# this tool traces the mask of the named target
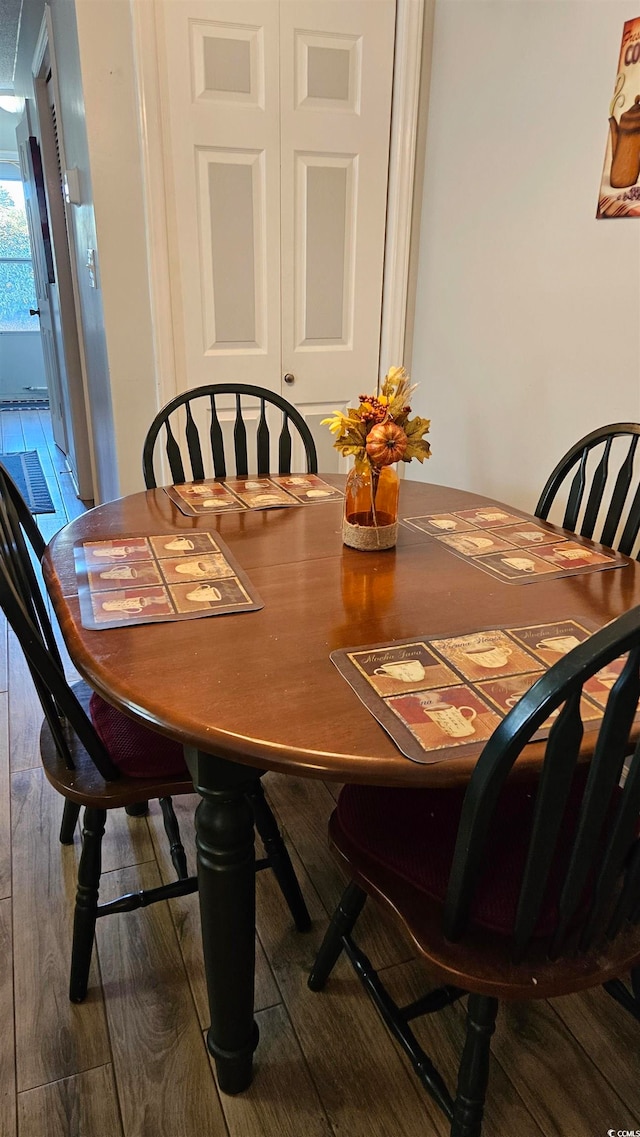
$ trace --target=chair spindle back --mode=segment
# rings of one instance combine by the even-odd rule
[[[73,728],[104,780],[115,780],[119,774],[100,738],[66,680],[63,665],[53,629],[28,551],[25,532],[35,551],[45,549],[42,539],[31,542],[32,528],[37,528],[17,488],[4,469],[0,467],[0,605],[21,646],[45,716],[61,758],[69,770],[74,768],[66,733],[69,728]]]
[[[564,951],[569,940],[583,952],[596,945],[604,927],[606,937],[616,936],[627,920],[636,921],[640,915],[640,740],[634,748],[623,787],[621,783],[640,696],[640,610],[638,606],[589,638],[542,676],[505,718],[486,745],[474,771],[465,796],[445,905],[444,930],[448,940],[459,940],[468,926],[475,890],[479,882],[484,850],[492,824],[500,824],[499,799],[507,777],[524,746],[553,715],[537,789],[532,823],[513,931],[513,959],[522,960],[531,944],[550,887],[556,900],[547,954],[554,959]],[[584,684],[599,671],[626,655],[624,665],[608,696],[593,755],[584,784],[576,778],[584,730],[581,714]]]
[[[546,520],[561,488],[574,471],[567,496],[562,526],[630,556],[640,529],[640,467],[636,470],[636,453],[640,436],[640,424],[620,423],[601,428],[584,437],[571,448],[554,469],[543,490],[535,510],[536,516]],[[590,474],[590,467],[596,462],[595,469]],[[633,484],[637,488],[631,493]]]
[[[220,478],[235,475],[245,477],[249,475],[251,449],[248,443],[247,422],[255,422],[256,474],[263,476],[272,472],[270,431],[266,408],[271,405],[281,410],[282,420],[277,442],[278,472],[285,475],[291,472],[292,450],[292,426],[299,435],[304,447],[308,473],[317,473],[317,456],[314,441],[308,426],[301,414],[281,396],[265,389],[243,384],[219,384],[199,387],[177,396],[160,411],[149,428],[143,450],[143,471],[147,488],[155,488],[157,483],[153,460],[158,438],[164,428],[164,446],[173,484],[214,476]],[[235,416],[233,424],[233,471],[227,461],[221,415],[229,417],[229,411],[220,409],[217,400],[230,395],[235,397]],[[207,453],[202,444],[207,435],[206,414],[210,415]],[[179,440],[182,432],[184,436],[183,446]],[[185,467],[187,458],[190,471]]]

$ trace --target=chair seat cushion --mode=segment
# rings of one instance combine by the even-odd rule
[[[360,850],[370,865],[372,861],[401,878],[433,900],[444,903],[456,840],[465,787],[449,789],[396,789],[367,786],[347,786],[340,792],[333,831],[338,846],[340,829],[347,836],[351,849],[350,861],[356,867],[352,850]],[[531,829],[537,783],[514,781],[506,784],[499,801],[483,858],[483,871],[477,886],[470,915],[471,924],[508,935],[513,929],[521,881]],[[555,926],[563,866],[566,861],[588,770],[582,766],[574,777],[565,813],[557,853],[535,935],[548,936]]]
[[[143,726],[116,709],[94,692],[89,703],[90,717],[97,732],[108,751],[113,762],[123,774],[135,778],[188,776],[188,771],[184,760],[183,749],[180,744],[157,732]]]

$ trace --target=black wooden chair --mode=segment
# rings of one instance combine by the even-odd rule
[[[277,467],[280,474],[291,473],[292,443],[291,426],[297,431],[304,446],[308,473],[318,473],[316,446],[303,416],[286,400],[270,390],[243,384],[229,383],[197,387],[177,396],[159,411],[148,430],[143,449],[143,473],[147,488],[157,488],[154,460],[161,448],[159,437],[164,429],[165,452],[174,484],[210,477],[247,476],[250,471],[248,429],[253,428],[257,475],[266,475],[273,471],[272,441],[268,420],[268,406],[276,409],[280,423],[277,445]],[[299,931],[309,930],[311,921],[275,819],[258,779],[251,800],[258,831]],[[229,403],[229,396],[233,396],[233,464],[225,449],[225,439],[220,417],[230,413],[219,404]],[[178,439],[183,433],[185,438],[181,446]],[[188,459],[189,475],[184,470]]]
[[[17,520],[37,562],[41,563],[46,548],[46,544],[30,510],[12,477],[0,461],[2,472],[2,485],[11,502]],[[62,844],[72,844],[80,810],[77,804],[69,800],[65,800],[59,838]],[[52,633],[47,645],[58,666],[63,668],[55,637]],[[34,603],[41,612],[42,598],[38,587],[34,595]],[[46,636],[49,632],[50,626],[46,618],[43,625]],[[137,807],[131,806],[129,811],[136,815]]]
[[[362,786],[345,786],[330,821],[330,841],[351,879],[328,930],[308,982],[313,991],[321,989],[343,948],[387,1025],[408,1056],[418,1076],[451,1123],[451,1137],[476,1137],[480,1134],[498,1000],[546,999],[600,985],[640,1020],[640,742],[625,771],[625,758],[640,694],[640,606],[595,633],[540,678],[502,722],[486,745],[466,789],[391,789]],[[396,1004],[351,934],[368,894],[399,917],[440,987],[403,1009]],[[467,993],[467,1028],[455,1098],[411,1031],[411,1019],[443,1008]],[[591,676],[627,653],[626,663],[609,693],[591,762],[580,762],[582,686]],[[510,773],[524,746],[556,710],[539,775]],[[631,971],[631,990],[619,977]]]
[[[160,448],[155,446],[159,435],[164,427],[164,448],[174,484],[211,477],[248,476],[250,472],[249,452],[256,452],[256,475],[266,475],[276,470],[267,410],[272,406],[280,411],[280,428],[277,440],[277,471],[281,474],[291,473],[292,444],[291,426],[299,434],[304,447],[308,473],[317,473],[318,464],[315,444],[310,429],[301,414],[283,397],[266,389],[238,383],[226,383],[198,387],[176,396],[159,411],[148,430],[143,449],[143,473],[147,488],[155,488],[157,483],[154,467],[154,456]],[[234,396],[233,429],[233,470],[227,460],[222,422],[229,421],[229,410],[221,407],[220,403],[229,403],[228,396]],[[253,447],[248,446],[247,429],[255,435]],[[190,473],[185,473],[185,462],[188,458]]]
[[[535,510],[536,517],[547,519],[554,503],[564,505],[564,518],[559,523],[565,528],[630,556],[640,529],[640,458],[635,459],[640,435],[640,423],[619,423],[600,428],[583,437],[564,455],[551,474],[542,492]]]
[[[130,911],[157,901],[197,891],[197,878],[187,874],[187,863],[172,803],[172,794],[193,793],[193,785],[185,763],[181,745],[142,725],[115,709],[83,682],[68,686],[55,637],[24,538],[24,530],[30,528],[22,507],[27,508],[5,470],[0,468],[0,605],[22,648],[45,715],[39,742],[44,771],[54,788],[77,809],[85,807],[74,921],[70,984],[70,1000],[80,1003],[86,995],[96,920],[111,913]],[[166,885],[124,896],[101,906],[98,901],[101,866],[101,845],[108,809],[131,808],[157,798],[160,803],[172,859],[179,879]],[[298,928],[305,931],[311,924],[287,850],[265,800],[258,774],[250,798],[266,856],[255,864],[257,869],[272,867]]]

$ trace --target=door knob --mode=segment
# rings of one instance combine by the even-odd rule
[[[28,313],[32,316],[36,316],[34,315],[40,316],[40,310],[38,309],[34,309],[30,308]]]
[[[290,373],[286,373],[283,378],[285,383],[291,385],[295,382],[295,378],[294,374]]]

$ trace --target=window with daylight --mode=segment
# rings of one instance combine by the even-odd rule
[[[37,316],[31,316],[28,310],[37,308],[30,246],[22,183],[18,180],[0,177],[0,332],[39,331],[39,322]]]

